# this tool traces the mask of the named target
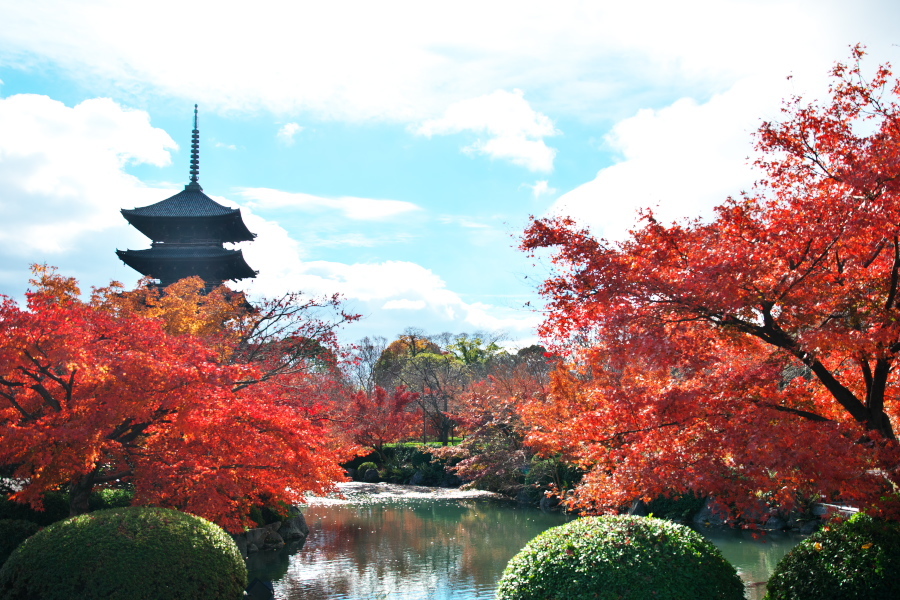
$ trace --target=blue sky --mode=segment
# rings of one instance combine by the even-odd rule
[[[21,299],[31,263],[54,264],[89,288],[116,279],[133,286],[139,276],[117,260],[114,249],[149,247],[149,241],[127,225],[119,211],[170,197],[187,182],[193,103],[200,104],[201,182],[207,195],[241,209],[257,240],[241,246],[258,279],[239,284],[252,294],[273,296],[292,289],[314,294],[343,293],[350,308],[366,317],[342,334],[347,343],[368,334],[393,338],[408,326],[431,332],[503,331],[511,342],[530,343],[541,317],[536,287],[549,271],[514,248],[530,215],[571,214],[602,237],[624,239],[639,207],[653,207],[665,220],[708,215],[712,206],[752,185],[752,133],[763,119],[778,119],[781,99],[789,95],[822,96],[829,68],[857,43],[868,45],[871,65],[900,58],[897,2],[766,1],[604,2],[256,2],[174,2],[0,0],[0,292]]]

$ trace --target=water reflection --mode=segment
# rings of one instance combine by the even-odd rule
[[[779,532],[757,532],[705,527],[698,527],[697,530],[715,544],[730,563],[735,566],[747,586],[747,599],[752,600],[762,600],[766,592],[765,584],[781,558],[806,536]]]
[[[261,556],[251,566],[251,577],[263,577],[262,561],[269,562],[264,572],[274,578],[277,598],[287,600],[408,600],[493,599],[496,583],[506,563],[526,542],[545,529],[566,522],[568,517],[487,499],[466,500],[398,500],[373,503],[308,507],[304,512],[312,533],[302,550],[291,556],[284,550],[274,556]],[[285,566],[283,573],[270,563]]]
[[[398,498],[353,504],[308,506],[304,511],[312,534],[302,548],[286,548],[279,552],[254,555],[249,563],[252,577],[274,581],[277,599],[282,600],[455,600],[492,599],[499,578],[508,560],[539,532],[567,521],[568,517],[491,499],[435,500]],[[766,581],[777,562],[800,539],[770,534],[756,540],[749,532],[704,529],[700,532],[710,538],[749,583]],[[761,598],[765,586],[748,587],[748,598]]]

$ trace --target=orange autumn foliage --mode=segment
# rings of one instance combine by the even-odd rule
[[[264,377],[268,364],[224,361],[219,336],[168,331],[173,322],[186,323],[189,319],[144,316],[125,309],[110,310],[110,302],[82,302],[75,281],[38,269],[37,290],[28,293],[24,309],[6,297],[0,303],[0,464],[13,469],[12,475],[23,487],[13,498],[40,507],[43,492],[63,488],[72,492],[72,513],[84,511],[90,490],[104,485],[130,483],[136,490],[135,503],[171,507],[201,515],[232,530],[240,530],[252,506],[267,502],[301,502],[307,492],[324,493],[333,489],[333,482],[343,480],[344,447],[332,438],[318,375],[295,369],[278,377]]]
[[[738,513],[765,505],[791,507],[800,499],[820,498],[891,510],[900,480],[900,463],[895,430],[900,408],[896,371],[900,342],[900,84],[884,66],[867,81],[861,74],[862,48],[855,48],[853,65],[836,65],[829,101],[821,106],[793,99],[785,104],[785,122],[763,124],[756,138],[765,177],[752,192],[718,206],[714,218],[663,225],[647,210],[628,240],[618,244],[596,239],[567,218],[535,219],[522,242],[526,250],[553,249],[557,273],[542,285],[551,310],[542,332],[561,348],[576,344],[568,371],[557,373],[549,399],[532,402],[523,413],[532,430],[529,441],[546,452],[562,452],[590,470],[571,502],[592,512],[615,510],[636,498],[691,491],[715,496]]]

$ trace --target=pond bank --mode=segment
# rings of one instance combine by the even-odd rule
[[[337,484],[341,495],[333,495],[325,497],[309,496],[307,505],[312,506],[355,504],[370,502],[417,499],[422,500],[445,500],[483,498],[506,499],[502,495],[482,490],[423,486],[388,483],[345,482]]]

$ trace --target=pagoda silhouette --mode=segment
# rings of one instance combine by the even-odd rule
[[[246,262],[241,251],[224,248],[223,244],[252,240],[257,236],[248,230],[242,219],[239,209],[230,209],[216,202],[204,194],[199,182],[199,137],[197,107],[195,103],[191,146],[190,181],[181,192],[157,203],[134,209],[122,209],[121,213],[128,222],[152,241],[150,250],[115,250],[118,257],[127,265],[142,274],[157,280],[160,287],[165,287],[181,279],[198,275],[205,283],[208,290],[226,281],[253,278],[258,274]]]

